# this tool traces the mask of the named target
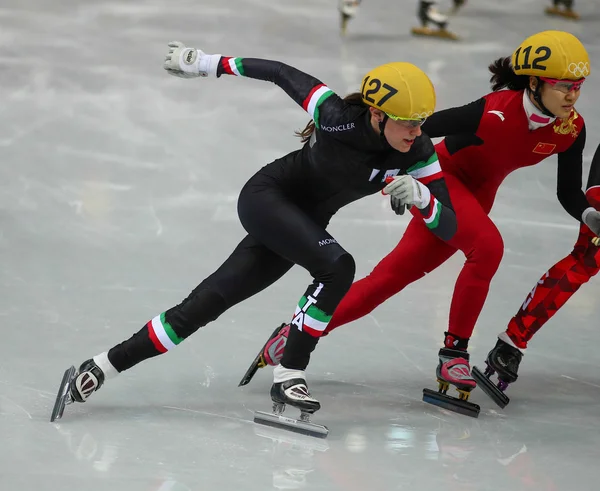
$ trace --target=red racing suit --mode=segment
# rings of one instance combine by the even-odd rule
[[[468,105],[434,113],[422,128],[431,137],[449,135],[436,148],[457,218],[457,232],[451,240],[443,242],[429,232],[421,220],[413,217],[396,248],[378,264],[368,276],[354,283],[336,310],[326,332],[363,316],[413,282],[434,270],[460,249],[467,259],[456,281],[451,306],[445,346],[465,349],[486,299],[490,283],[502,259],[504,246],[501,235],[489,216],[498,188],[508,174],[519,168],[534,165],[551,155],[558,154],[558,198],[565,209],[578,220],[589,205],[581,188],[582,156],[585,140],[585,127],[583,119],[574,109],[566,120],[558,119],[538,129],[530,130],[529,119],[523,103],[524,91],[503,90],[491,93]]]

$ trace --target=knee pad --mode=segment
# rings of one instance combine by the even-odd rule
[[[218,293],[210,289],[196,289],[180,304],[166,311],[165,318],[178,336],[184,339],[192,334],[201,327],[217,319],[227,308],[224,298]]]

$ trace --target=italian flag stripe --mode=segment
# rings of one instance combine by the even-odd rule
[[[434,156],[435,158],[425,163],[421,162],[412,167],[407,170],[408,174],[417,179],[428,177],[434,174],[441,173],[442,171],[438,158]]]
[[[428,228],[433,229],[438,226],[442,210],[442,206],[440,202],[435,198],[431,204],[431,212],[429,216],[424,218],[425,223]]]
[[[439,164],[439,160],[437,154],[434,152],[429,158],[427,161],[421,161],[410,167],[407,171],[409,173],[418,169],[428,166],[437,161],[438,161]]]
[[[229,61],[232,58],[228,57],[222,57],[221,59],[221,63],[224,70],[227,74],[233,75],[233,73],[231,69]]]
[[[303,102],[302,106],[304,109],[311,117],[314,121],[317,128],[319,127],[319,107],[327,98],[333,94],[333,93],[325,84],[321,84],[316,86],[312,89],[307,97]]]
[[[328,315],[313,304],[307,310],[303,315],[303,324],[302,329],[310,333],[310,334],[320,336],[325,330],[333,315]],[[304,295],[300,300],[298,305],[296,308],[294,316],[296,316],[300,313],[307,302],[307,299]]]
[[[244,70],[242,62],[243,60],[242,58],[222,57],[221,61],[224,71],[228,74],[238,76],[244,76]]]
[[[183,339],[178,336],[170,325],[165,319],[165,314],[164,312],[158,316],[154,317],[149,324],[149,330],[151,339],[156,338],[158,342],[162,345],[163,349],[167,351],[173,348],[180,343]]]
[[[313,304],[308,309],[304,317],[308,316],[316,321],[321,322],[327,324],[331,319],[333,315],[328,315],[320,309]]]
[[[230,66],[233,74],[234,74],[238,76],[243,76],[244,72],[242,64],[242,59],[240,58],[230,58],[229,61]]]
[[[161,344],[156,335],[152,327],[152,321],[149,321],[146,326],[148,330],[149,337],[156,349],[161,353],[163,353],[167,351],[163,345]]]
[[[436,180],[441,179],[444,177],[443,173],[440,169],[440,171],[429,176],[418,178],[421,183],[426,185]]]

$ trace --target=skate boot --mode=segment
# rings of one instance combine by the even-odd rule
[[[304,370],[292,370],[279,365],[274,368],[274,381],[270,393],[273,404],[273,413],[268,413],[257,411],[254,417],[254,422],[266,425],[289,430],[306,435],[324,438],[328,435],[328,429],[324,426],[315,424],[310,422],[310,416],[320,409],[320,403],[310,395],[306,382]],[[287,404],[300,410],[300,419],[293,419],[282,416]]]
[[[458,40],[458,36],[455,34],[447,30],[448,20],[447,16],[440,13],[435,6],[435,2],[430,0],[420,0],[417,14],[422,26],[411,30],[412,34],[420,36],[438,37],[443,39]],[[430,23],[435,25],[438,28],[434,29],[429,27]]]
[[[574,0],[553,0],[553,5],[545,9],[545,12],[547,15],[564,17],[568,19],[577,20],[581,17],[579,15],[573,8]]]
[[[338,9],[340,13],[340,24],[341,36],[345,35],[347,30],[347,26],[349,22],[356,14],[361,0],[339,0],[339,4]]]
[[[66,370],[63,376],[55,402],[50,421],[53,422],[57,419],[62,418],[65,406],[74,402],[84,403],[93,392],[97,390],[103,385],[105,377],[103,372],[93,358],[83,362],[78,370],[73,366]]]
[[[283,355],[289,333],[290,325],[285,323],[277,327],[267,341],[253,362],[248,369],[238,385],[240,387],[248,384],[260,367],[261,368],[268,366],[266,365],[275,366],[279,364]]]
[[[486,361],[486,369],[483,374],[477,367],[473,367],[473,375],[482,390],[499,406],[503,408],[511,401],[504,393],[509,384],[517,380],[518,376],[518,368],[522,358],[523,352],[510,344],[508,336],[503,332],[499,337],[495,346],[488,354]],[[489,378],[497,372],[498,381],[495,385]]]
[[[469,355],[466,351],[447,348],[442,348],[439,352],[439,363],[436,372],[439,389],[437,392],[429,389],[423,389],[423,401],[456,412],[473,417],[478,417],[481,408],[476,404],[468,402],[470,393],[476,386],[476,381],[470,376]],[[458,398],[446,395],[450,385],[454,386],[459,394]]]

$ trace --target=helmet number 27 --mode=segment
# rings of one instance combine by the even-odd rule
[[[540,62],[542,62],[549,59],[551,55],[551,51],[549,47],[545,46],[540,46],[536,49],[535,54],[540,55],[532,60],[532,64],[529,63],[530,55],[533,46],[527,46],[521,50],[520,46],[515,53],[515,62],[514,69],[516,70],[533,68],[544,71],[548,68]],[[520,61],[519,58],[523,54],[524,59]]]
[[[399,91],[386,83],[382,83],[379,79],[366,77],[364,81],[361,89],[364,99],[370,103],[381,107],[387,101]],[[385,89],[387,92],[377,102],[372,96],[378,93],[381,89]],[[368,85],[369,89],[365,91],[365,90]]]

